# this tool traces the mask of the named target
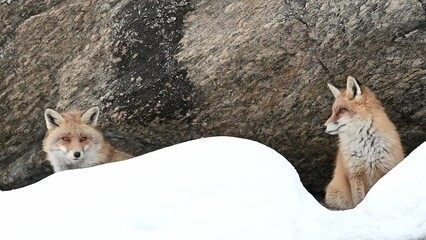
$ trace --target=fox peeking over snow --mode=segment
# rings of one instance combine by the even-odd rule
[[[348,209],[353,208],[361,202],[367,193],[376,182],[400,162],[404,157],[399,135],[394,125],[389,119],[380,102],[369,88],[362,86],[354,77],[348,77],[347,82],[347,86],[345,90],[340,90],[330,84],[327,85],[335,97],[335,101],[332,108],[332,114],[325,124],[327,133],[334,135],[338,134],[339,138],[339,144],[334,175],[326,190],[325,204],[330,208],[337,209]]]
[[[45,109],[45,119],[48,130],[47,134],[43,142],[43,149],[47,154],[47,158],[51,164],[55,172],[61,171],[69,169],[84,168],[110,162],[128,159],[132,157],[131,155],[116,149],[105,141],[102,133],[96,129],[99,112],[99,107],[93,107],[84,112],[69,112],[61,114],[51,109]]]

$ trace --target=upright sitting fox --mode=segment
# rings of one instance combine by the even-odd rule
[[[69,112],[61,114],[51,109],[45,109],[45,119],[48,130],[47,134],[43,142],[43,149],[47,154],[47,158],[51,164],[55,172],[61,171],[69,169],[84,168],[110,162],[128,159],[132,156],[124,152],[118,151],[105,141],[102,133],[96,129],[99,113],[99,107],[93,107],[84,112]]]
[[[325,124],[326,128],[326,132],[333,135],[338,134],[339,138],[339,144],[334,175],[326,190],[325,202],[328,207],[334,209],[348,209],[353,208],[361,202],[367,193],[376,182],[400,162],[404,157],[399,135],[394,125],[389,119],[380,102],[369,88],[362,86],[354,77],[348,77],[346,89],[340,90],[330,84],[327,85],[335,97],[335,101],[332,108],[332,114]]]

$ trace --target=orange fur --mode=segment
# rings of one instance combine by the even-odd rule
[[[335,97],[335,101],[332,110],[332,114],[325,124],[327,133],[339,135],[339,145],[333,178],[326,189],[326,195],[325,202],[328,207],[334,209],[349,209],[354,207],[360,203],[371,188],[377,181],[401,161],[404,157],[403,150],[397,130],[386,114],[380,102],[369,88],[362,86],[352,77],[348,77],[346,90],[339,90],[329,83],[329,87]]]

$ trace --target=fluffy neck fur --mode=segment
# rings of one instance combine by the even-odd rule
[[[372,164],[376,162],[385,162],[389,159],[394,159],[396,158],[402,160],[403,156],[402,148],[399,135],[393,123],[391,122],[380,103],[371,91],[364,89],[365,93],[365,101],[369,101],[369,107],[367,114],[361,118],[356,118],[348,124],[353,125],[347,128],[348,130],[339,134],[339,141],[340,139],[339,150],[346,156],[344,157],[354,165],[359,165],[365,162]]]

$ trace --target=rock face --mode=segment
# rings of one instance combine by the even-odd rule
[[[270,0],[212,1],[156,0],[28,1],[3,1],[0,5],[0,112],[2,134],[0,138],[0,189],[10,189],[25,186],[52,173],[40,145],[45,132],[43,113],[47,106],[59,110],[84,109],[96,104],[101,107],[100,124],[110,141],[118,147],[137,155],[168,145],[204,136],[223,135],[243,137],[261,142],[277,150],[292,162],[300,174],[302,182],[312,193],[320,193],[331,178],[336,149],[337,138],[323,133],[323,124],[331,113],[332,95],[326,87],[327,82],[343,85],[348,75],[352,75],[375,91],[399,130],[407,153],[426,140],[426,59],[426,4],[425,0],[411,1],[292,1]]]

